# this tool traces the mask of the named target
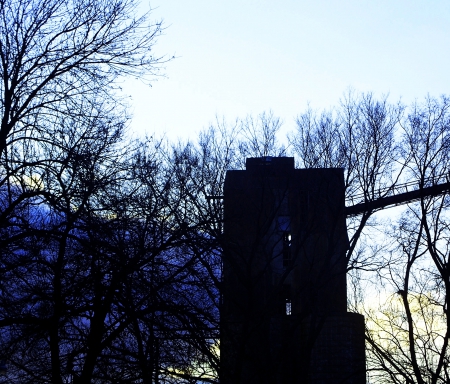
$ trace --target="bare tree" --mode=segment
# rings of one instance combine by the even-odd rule
[[[332,167],[345,168],[346,204],[367,203],[388,195],[402,179],[404,164],[397,135],[404,108],[401,104],[389,104],[386,97],[378,100],[371,94],[357,96],[350,91],[343,100],[338,108],[318,115],[311,110],[297,117],[297,131],[290,139],[294,152],[299,158],[300,166],[307,168],[327,168]],[[349,268],[356,267],[366,267],[372,262],[357,249],[364,229],[375,224],[373,215],[378,209],[368,209],[362,215],[350,219],[348,227],[350,238],[350,245],[347,255]]]
[[[449,196],[445,194],[423,198],[418,201],[410,203],[399,219],[394,222],[392,232],[388,233],[390,241],[389,254],[385,256],[388,261],[379,274],[379,280],[385,287],[386,302],[379,308],[367,307],[368,329],[367,338],[369,349],[371,374],[376,382],[415,383],[445,383],[449,381],[449,353],[448,340],[450,333],[450,324],[448,308],[448,298],[450,293],[449,278]],[[407,161],[406,166],[409,177],[417,181],[421,189],[448,181],[449,153],[450,106],[448,98],[442,96],[440,100],[429,98],[423,103],[412,106],[406,119],[402,122],[403,130],[402,150]]]
[[[118,93],[118,80],[122,75],[135,76],[149,80],[156,74],[163,59],[153,56],[152,47],[161,31],[161,23],[151,24],[148,20],[149,14],[136,18],[136,1],[19,0],[0,2],[0,108],[2,119],[0,130],[0,211],[2,292],[1,303],[2,355],[8,357],[9,377],[22,382],[62,382],[80,377],[85,382],[108,377],[100,374],[97,363],[121,332],[111,333],[111,319],[117,311],[117,290],[134,269],[121,270],[118,266],[123,258],[123,242],[114,242],[111,236],[112,219],[129,200],[132,175],[132,145],[123,141],[128,116]],[[120,238],[120,230],[116,229],[114,239]],[[109,235],[110,248],[103,247]]]
[[[72,107],[67,99],[75,100],[101,95],[108,100],[120,75],[147,76],[155,74],[162,59],[154,56],[152,52],[152,47],[161,31],[161,23],[149,24],[147,20],[149,14],[135,19],[136,4],[134,0],[118,1],[50,0],[46,1],[28,0],[17,1],[1,1],[0,6],[0,73],[2,81],[0,82],[1,102],[0,152],[3,156],[6,148],[14,142],[29,138],[30,131],[34,133],[33,137],[38,137],[54,119],[54,112],[71,114]]]
[[[248,157],[284,156],[286,155],[286,150],[283,145],[280,144],[277,135],[282,125],[282,121],[278,117],[274,116],[272,111],[260,113],[256,118],[250,115],[240,121],[239,125],[242,137],[241,142],[241,155]]]
[[[139,76],[148,79],[157,72],[162,59],[152,55],[152,47],[161,31],[161,23],[149,24],[148,14],[135,19],[136,4],[133,0],[114,1],[51,0],[47,1],[20,0],[0,2],[0,111],[1,115],[0,138],[0,189],[8,195],[0,211],[0,226],[9,227],[12,211],[28,199],[40,196],[44,199],[51,198],[53,185],[47,180],[52,172],[51,167],[58,169],[67,148],[78,144],[75,140],[80,140],[81,145],[88,142],[72,133],[84,124],[91,125],[95,119],[101,119],[105,125],[117,124],[119,115],[123,127],[128,117],[116,91],[118,77],[125,75]],[[110,122],[105,116],[111,113]]]
[[[62,382],[71,372],[76,351],[84,341],[76,335],[83,324],[82,308],[92,296],[89,291],[90,280],[97,275],[90,270],[91,261],[86,250],[88,217],[95,217],[107,212],[102,201],[115,184],[123,182],[126,175],[122,166],[125,150],[117,145],[122,138],[123,122],[112,115],[107,108],[90,109],[84,104],[85,116],[82,120],[76,113],[70,120],[65,116],[53,130],[54,136],[49,140],[42,139],[37,145],[28,145],[22,140],[23,152],[17,149],[17,158],[10,156],[9,161],[17,166],[17,172],[11,175],[2,194],[6,224],[2,228],[2,242],[1,267],[2,271],[1,320],[3,353],[7,354],[11,369],[9,374],[22,382]],[[24,166],[21,156],[25,152],[30,163]],[[87,357],[93,352],[91,347],[84,351]],[[72,345],[66,341],[71,338],[75,341]],[[16,195],[20,197],[11,202]]]

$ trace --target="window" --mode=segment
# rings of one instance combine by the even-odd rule
[[[292,315],[292,304],[290,299],[286,299],[285,308],[285,314],[289,316]]]
[[[288,232],[284,232],[283,235],[283,267],[289,267],[291,264],[292,259],[291,250],[292,241],[291,240],[291,234]]]
[[[288,316],[292,315],[292,307],[291,292],[291,288],[290,284],[283,284],[282,291],[282,298],[284,302],[284,314]]]

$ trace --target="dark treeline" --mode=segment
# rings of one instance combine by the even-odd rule
[[[220,356],[218,340],[221,270],[222,199],[225,174],[228,169],[244,169],[246,157],[273,156],[295,156],[299,167],[345,167],[347,203],[351,204],[381,198],[406,181],[417,182],[419,189],[447,179],[449,156],[449,98],[428,98],[409,107],[367,94],[348,93],[335,108],[319,113],[309,110],[297,117],[297,131],[280,141],[281,120],[270,113],[238,120],[232,126],[219,121],[190,142],[172,143],[162,139],[131,140],[127,135],[128,114],[117,89],[117,79],[127,74],[151,80],[166,59],[153,56],[152,48],[163,26],[149,23],[147,16],[134,18],[135,1],[20,0],[0,2],[1,115],[0,151],[0,354],[8,369],[1,382],[34,383],[172,383],[217,382]],[[413,202],[387,224],[373,210],[348,220],[350,244],[347,256],[353,291],[348,303],[367,317],[368,372],[374,382],[448,383],[448,340],[450,325],[446,295],[450,292],[447,213],[448,197],[444,195]],[[367,284],[383,288],[381,308],[375,308],[367,297]]]

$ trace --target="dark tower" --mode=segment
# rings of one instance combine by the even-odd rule
[[[262,383],[342,383],[365,384],[364,318],[360,315],[347,312],[346,281],[346,263],[345,254],[348,244],[344,208],[344,181],[342,169],[295,169],[293,158],[248,158],[245,171],[227,171],[224,192],[224,223],[223,298],[221,310],[221,363],[220,384]]]

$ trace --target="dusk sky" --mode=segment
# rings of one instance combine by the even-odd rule
[[[131,130],[137,134],[165,134],[172,139],[178,137],[195,139],[197,133],[215,121],[216,116],[232,122],[237,118],[270,110],[284,121],[284,130],[293,131],[295,117],[306,109],[308,105],[319,110],[337,105],[349,87],[359,92],[373,92],[378,96],[389,93],[389,100],[410,103],[416,99],[422,101],[427,94],[438,97],[449,92],[450,76],[450,0],[379,0],[375,1],[357,0],[257,0],[151,0],[143,0],[141,8],[152,6],[152,20],[163,19],[166,30],[155,46],[156,55],[177,56],[165,66],[165,78],[160,78],[149,87],[136,80],[127,80],[123,88],[130,95],[133,115]]]

